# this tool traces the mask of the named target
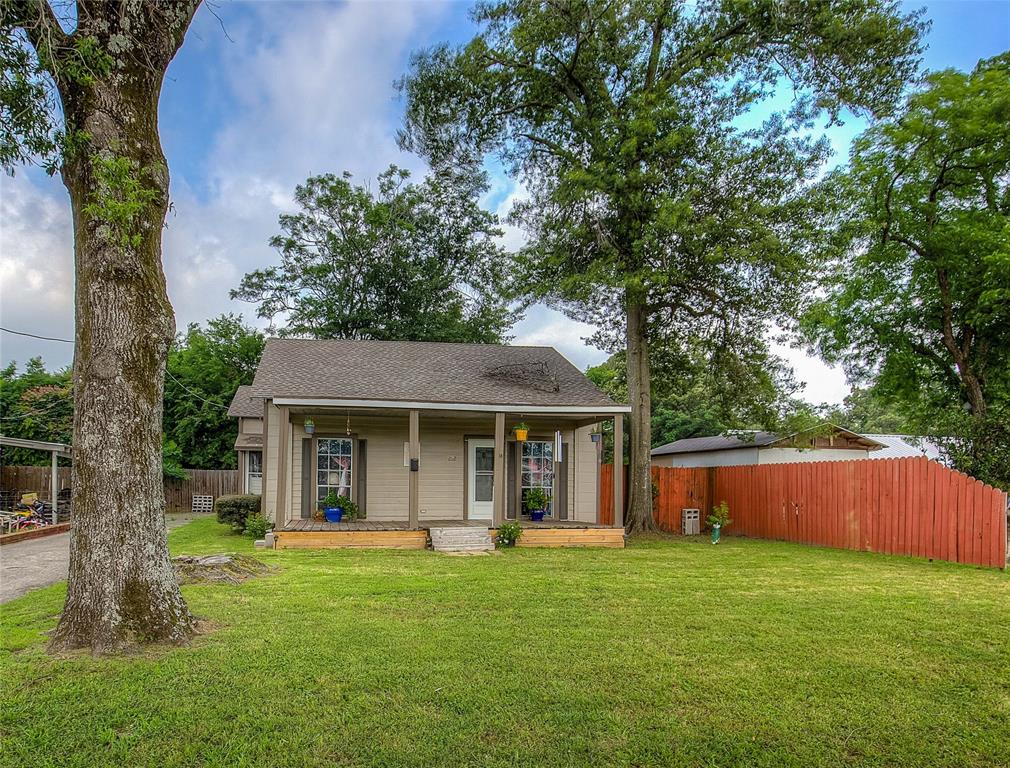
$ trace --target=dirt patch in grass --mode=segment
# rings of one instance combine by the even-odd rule
[[[251,556],[235,553],[221,553],[208,555],[178,555],[172,559],[180,584],[213,583],[239,584],[251,578],[268,574],[274,571],[274,568]]]

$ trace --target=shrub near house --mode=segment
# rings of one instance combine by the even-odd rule
[[[230,524],[235,532],[244,532],[246,525],[246,519],[251,515],[260,513],[261,507],[261,497],[257,495],[230,495],[218,497],[214,504],[218,522]]]

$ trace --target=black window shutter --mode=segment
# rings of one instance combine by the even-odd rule
[[[367,440],[360,438],[357,442],[357,462],[356,501],[359,511],[359,516],[363,518],[366,516],[366,506],[367,500],[366,496],[367,482]]]
[[[570,458],[569,447],[569,443],[563,443],[562,448],[562,461],[555,463],[555,486],[556,490],[555,511],[557,519],[562,520],[568,520],[568,506],[567,502],[568,490],[568,463]]]
[[[302,457],[301,478],[301,518],[311,518],[313,513],[314,491],[313,479],[314,475],[314,458],[312,454],[312,438],[302,438],[301,453]]]
[[[516,517],[517,455],[519,443],[514,441],[508,443],[506,447],[506,454],[507,458],[506,467],[506,497],[507,501],[506,512],[506,519],[514,520]]]

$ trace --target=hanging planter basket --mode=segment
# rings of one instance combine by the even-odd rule
[[[525,423],[521,423],[514,426],[513,430],[515,437],[518,442],[523,442],[527,440],[529,431],[529,427]]]

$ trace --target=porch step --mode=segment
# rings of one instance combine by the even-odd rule
[[[430,527],[430,534],[433,550],[445,552],[489,551],[495,549],[488,527]]]

